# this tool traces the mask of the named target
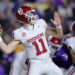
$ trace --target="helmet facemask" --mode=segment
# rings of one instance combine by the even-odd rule
[[[35,10],[28,6],[22,6],[19,8],[18,9],[16,12],[16,16],[18,21],[22,23],[28,23],[32,24],[36,23],[36,22],[38,19],[39,18],[35,11]]]
[[[26,14],[23,14],[27,17],[25,18],[28,18],[28,22],[32,24],[36,23],[36,22],[39,18],[35,11],[36,10],[30,10],[32,11],[27,11]]]

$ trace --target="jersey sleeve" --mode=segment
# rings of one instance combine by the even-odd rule
[[[47,27],[47,23],[44,21],[46,20],[40,19],[40,24],[44,27],[46,28]]]
[[[15,31],[12,32],[12,39],[15,40],[20,40],[19,32],[15,30]]]
[[[71,38],[66,41],[67,46],[72,48],[72,49],[75,54],[75,38]]]

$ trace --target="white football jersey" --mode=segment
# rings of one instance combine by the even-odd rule
[[[69,48],[70,46],[75,54],[75,37],[72,37],[68,39],[66,43]]]
[[[26,56],[27,58],[26,53],[27,52],[24,51],[16,53],[15,58],[11,66],[10,74],[8,75],[27,75],[27,65],[25,63],[27,59]]]
[[[37,20],[38,21],[34,24],[34,28],[33,26],[28,28],[22,27],[18,29],[13,32],[14,34],[14,38],[15,40],[19,40],[24,44],[26,52],[27,52],[27,57],[30,58],[45,58],[49,57],[50,50],[49,50],[46,38],[45,37],[45,33],[47,25],[45,21],[42,19],[41,19]]]
[[[72,64],[68,70],[66,70],[65,75],[75,75],[75,68]]]

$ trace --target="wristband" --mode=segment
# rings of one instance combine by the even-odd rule
[[[60,25],[55,27],[58,29],[62,29],[62,26]]]
[[[52,38],[52,36],[48,36],[49,42]]]
[[[2,39],[0,35],[0,42],[4,41]]]

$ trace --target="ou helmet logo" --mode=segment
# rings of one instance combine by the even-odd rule
[[[21,16],[23,14],[23,10],[24,9],[20,8],[19,7],[18,12]]]

